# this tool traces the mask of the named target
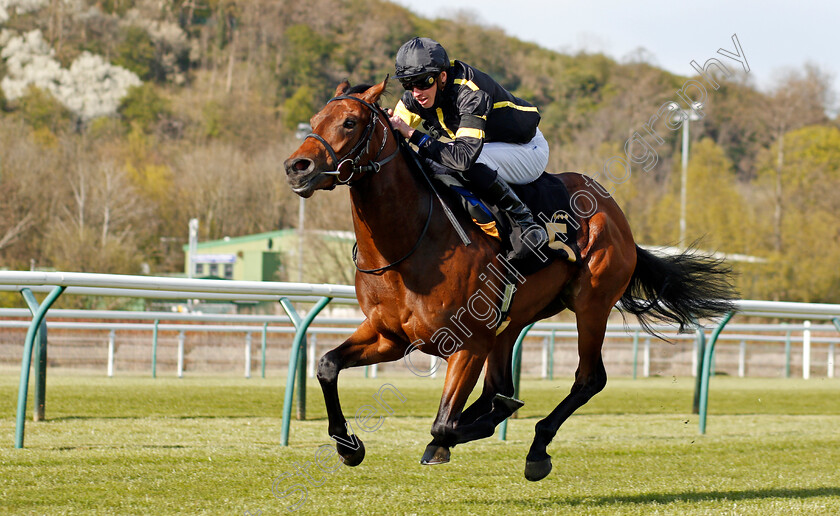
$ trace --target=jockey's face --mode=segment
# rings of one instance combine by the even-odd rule
[[[435,81],[434,85],[424,90],[417,87],[412,88],[412,94],[414,98],[423,108],[428,109],[434,106],[436,98],[439,88],[442,88],[446,80],[446,72],[442,72]]]

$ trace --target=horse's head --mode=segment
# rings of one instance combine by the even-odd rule
[[[387,118],[375,104],[386,88],[388,78],[380,83],[360,91],[358,87],[351,89],[348,81],[342,82],[336,90],[335,95],[322,110],[311,118],[310,123],[313,129],[298,149],[285,161],[287,179],[293,191],[306,199],[319,189],[332,189],[338,184],[356,181],[366,174],[377,171],[381,165],[390,160],[393,154],[380,161],[376,161],[386,146],[388,133]]]

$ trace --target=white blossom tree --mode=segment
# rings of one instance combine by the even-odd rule
[[[68,69],[62,68],[39,30],[34,30],[19,36],[11,36],[5,30],[0,38],[0,57],[6,61],[7,75],[0,82],[0,87],[9,101],[13,101],[24,95],[30,86],[35,86],[50,93],[61,103],[85,121],[98,117],[115,114],[121,100],[132,86],[138,86],[143,83],[133,72],[111,64],[100,56],[85,52],[75,59]]]
[[[17,14],[23,14],[41,9],[48,4],[48,0],[0,0],[0,24],[5,23],[10,17],[9,11],[13,9],[15,10]]]

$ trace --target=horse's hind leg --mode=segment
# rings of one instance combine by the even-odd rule
[[[439,409],[431,430],[433,439],[427,447],[421,460],[421,464],[429,465],[449,462],[450,453],[448,449],[459,442],[457,426],[459,418],[469,396],[473,389],[482,369],[487,354],[476,354],[470,350],[461,349],[448,357],[448,367]]]
[[[509,397],[513,396],[514,391],[511,366],[512,354],[512,343],[503,340],[499,336],[485,363],[484,382],[482,393],[470,406],[465,409],[459,418],[459,426],[472,424],[476,419],[489,413],[492,409],[494,398],[498,395]]]
[[[338,375],[341,370],[346,368],[396,360],[402,357],[406,346],[399,342],[387,339],[375,331],[366,320],[343,344],[323,355],[318,364],[317,377],[321,386],[328,416],[328,426],[329,434],[336,442],[336,450],[347,466],[356,466],[364,460],[365,450],[363,445],[356,435],[350,435],[340,404],[337,385]]]
[[[458,420],[458,444],[492,436],[497,426],[522,406],[522,402],[512,398],[514,391],[511,363],[512,353],[512,342],[504,342],[500,339],[493,351],[489,355],[486,363],[484,387],[481,395],[475,402],[462,413]],[[510,332],[515,336],[517,332]]]
[[[541,480],[551,471],[551,459],[545,450],[559,428],[572,413],[586,403],[606,385],[607,378],[601,354],[609,308],[604,308],[598,311],[588,307],[586,312],[577,314],[579,365],[575,375],[575,380],[570,393],[547,417],[536,424],[534,440],[526,459],[525,476],[528,480],[534,481]]]

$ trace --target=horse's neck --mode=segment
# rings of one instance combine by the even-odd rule
[[[408,252],[420,236],[429,214],[429,199],[430,193],[417,176],[409,170],[403,156],[399,155],[376,174],[365,179],[362,184],[351,188],[351,200],[361,268],[379,267],[398,259]]]

